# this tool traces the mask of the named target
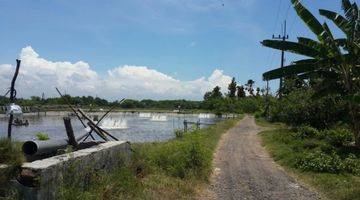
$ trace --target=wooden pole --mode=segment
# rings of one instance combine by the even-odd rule
[[[61,97],[63,98],[70,108],[75,114],[79,120],[82,124],[84,128],[88,127],[86,126],[77,112],[66,98],[64,98],[64,97],[58,89],[59,88],[55,88]],[[90,134],[89,134],[94,141],[96,139]]]
[[[97,127],[105,117],[114,109],[115,109],[116,105],[114,105],[103,115],[102,116],[97,122],[96,125]],[[85,141],[88,137],[92,133],[93,129],[91,129],[88,134],[90,134],[84,138],[83,141]],[[125,99],[124,98],[118,103],[122,103]]]
[[[14,103],[15,101],[16,94],[15,87],[15,83],[18,75],[21,62],[22,61],[18,59],[16,60],[17,64],[13,78],[11,83],[10,94],[10,103]],[[13,114],[10,113],[10,115],[8,125],[8,139],[12,140],[11,139],[12,126],[13,120]]]
[[[73,146],[75,148],[77,148],[78,144],[75,138],[73,130],[71,123],[71,119],[69,117],[65,117],[63,118],[64,122],[64,123],[66,130],[67,135],[69,140],[69,144]]]
[[[95,124],[81,109],[76,110],[87,120],[88,120],[88,125],[93,129],[94,129],[95,133],[97,131],[94,128],[91,127],[94,127],[99,130],[103,133],[107,135],[113,139],[117,141],[119,140],[117,138],[113,136],[109,133]],[[90,123],[92,126],[89,125]]]

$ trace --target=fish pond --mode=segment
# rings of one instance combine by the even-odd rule
[[[107,115],[100,123],[100,127],[106,130],[120,140],[135,142],[145,142],[162,141],[170,139],[174,137],[174,130],[179,129],[183,129],[184,125],[183,124],[184,120],[195,122],[199,121],[206,124],[214,123],[221,119],[212,114],[189,114],[167,113],[147,113],[137,112],[133,113],[129,112],[115,112]],[[12,138],[19,141],[36,140],[37,138],[36,134],[40,132],[48,135],[50,139],[62,139],[67,137],[63,121],[63,117],[68,116],[68,112],[48,112],[45,117],[44,112],[39,115],[35,114],[24,114],[21,118],[23,121],[28,120],[29,124],[28,126],[12,126]],[[81,135],[90,130],[88,127],[85,128],[76,117],[71,117],[72,124],[75,135]],[[8,118],[4,115],[0,115],[0,137],[6,137],[7,130]],[[89,116],[100,118],[104,113],[98,112],[100,113],[89,113]],[[200,125],[203,127],[207,125]]]

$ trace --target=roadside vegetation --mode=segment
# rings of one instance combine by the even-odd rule
[[[265,46],[294,53],[308,58],[294,62],[288,66],[270,71],[263,74],[265,80],[284,78],[283,88],[279,90],[280,98],[268,97],[265,106],[270,109],[257,115],[259,124],[270,128],[261,134],[265,146],[273,156],[276,161],[314,187],[330,199],[359,199],[360,195],[360,84],[360,25],[360,16],[357,5],[348,0],[342,0],[343,15],[327,10],[319,10],[320,14],[335,24],[344,34],[345,38],[334,38],[327,24],[322,24],[297,0],[291,0],[299,16],[316,36],[317,40],[299,37],[297,42],[265,40],[261,43]],[[280,122],[284,125],[278,124],[269,126],[269,122]]]
[[[180,133],[181,131],[177,129],[175,139],[165,142],[161,142],[138,144],[131,144],[134,151],[131,163],[116,170],[109,174],[94,172],[87,175],[89,178],[86,184],[76,182],[70,173],[69,178],[60,189],[59,195],[59,199],[191,199],[195,198],[196,192],[202,185],[207,183],[212,169],[212,157],[218,142],[222,134],[235,125],[238,119],[233,119],[220,122],[212,126],[206,128],[185,133]]]
[[[24,161],[25,160],[23,155],[21,151],[21,144],[19,143],[9,141],[11,140],[5,139],[0,139],[0,165],[2,165],[2,167],[0,167],[0,199],[3,198],[12,198],[16,196],[17,195],[15,191],[11,190],[9,190],[8,183],[9,179],[13,177],[14,175],[18,173],[19,168]]]

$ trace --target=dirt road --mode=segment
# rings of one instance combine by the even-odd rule
[[[319,199],[316,193],[311,191],[284,172],[273,160],[261,145],[260,139],[257,133],[261,132],[261,128],[255,124],[253,117],[249,116],[245,116],[237,125],[226,133],[221,140],[214,159],[214,173],[210,184],[199,198],[200,199],[275,199],[305,199],[303,200]]]

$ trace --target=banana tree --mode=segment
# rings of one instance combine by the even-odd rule
[[[309,79],[316,79],[319,83],[317,88],[317,95],[325,95],[331,93],[341,95],[348,105],[349,123],[354,134],[356,146],[360,147],[360,52],[360,15],[358,7],[356,3],[352,3],[348,0],[342,0],[342,8],[344,12],[344,16],[335,12],[321,9],[320,14],[334,23],[344,34],[346,38],[335,38],[326,23],[321,24],[300,2],[300,0],[291,0],[294,8],[298,15],[316,36],[317,40],[301,37],[299,37],[297,42],[270,40],[261,41],[264,46],[297,54],[307,58],[296,61],[290,65],[263,73],[264,80],[271,80],[283,77],[296,75],[300,78]]]

